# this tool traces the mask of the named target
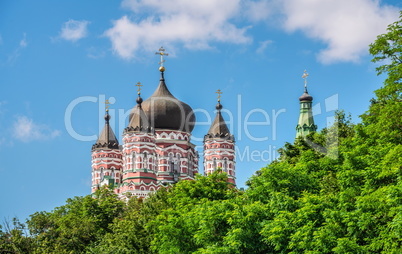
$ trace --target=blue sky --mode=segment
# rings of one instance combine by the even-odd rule
[[[90,156],[91,147],[103,126],[104,98],[110,98],[112,121],[116,135],[120,137],[127,122],[124,117],[135,104],[137,81],[143,84],[142,96],[144,100],[152,94],[159,81],[158,58],[154,53],[163,45],[169,55],[166,59],[166,82],[173,95],[191,106],[196,112],[198,123],[193,132],[193,142],[200,147],[214,114],[217,89],[221,89],[224,114],[237,141],[237,184],[242,188],[250,176],[277,156],[276,149],[294,140],[299,108],[298,97],[303,93],[303,71],[307,69],[309,92],[314,98],[315,120],[320,129],[327,126],[337,108],[350,112],[355,122],[359,121],[358,116],[367,109],[374,90],[380,87],[384,78],[376,76],[375,68],[368,53],[368,45],[392,23],[398,19],[402,5],[399,1],[347,0],[265,0],[205,0],[201,1],[179,0],[69,1],[20,1],[0,1],[0,171],[2,182],[0,189],[0,219],[8,219],[16,216],[22,219],[37,211],[50,210],[63,204],[67,198],[90,194],[91,171]]]

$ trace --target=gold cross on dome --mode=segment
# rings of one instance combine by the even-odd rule
[[[223,93],[219,88],[216,93],[219,95],[217,97],[219,102],[220,102],[221,94]]]
[[[110,103],[108,99],[106,99],[105,102],[105,109],[107,113],[109,111],[109,107]]]
[[[302,77],[304,80],[305,88],[307,85],[307,79],[309,75],[305,69],[304,72],[302,76]]]
[[[165,49],[162,47],[164,46],[160,47],[159,52],[155,52],[156,55],[160,55],[160,61],[159,63],[162,68],[163,66],[164,61],[165,63],[164,56],[168,56],[170,54],[166,53],[165,54]]]
[[[144,86],[140,83],[142,82],[138,82],[136,83],[138,84],[134,85],[138,87],[137,92],[139,95],[141,91],[141,87]]]

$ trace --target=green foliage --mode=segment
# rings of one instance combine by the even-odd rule
[[[207,176],[196,175],[196,181],[182,181],[173,186],[170,190],[167,199],[169,208],[161,212],[149,226],[155,228],[154,238],[152,242],[152,248],[155,252],[162,253],[192,253],[196,251],[203,251],[200,249],[207,248],[209,252],[222,239],[226,232],[227,226],[227,211],[231,209],[231,204],[224,202],[233,198],[237,195],[237,191],[227,182],[227,175],[219,170]]]
[[[365,124],[369,125],[367,129],[368,134],[381,140],[402,144],[402,122],[400,121],[402,117],[402,11],[401,13],[400,20],[388,26],[387,33],[382,35],[378,36],[376,41],[370,45],[370,52],[374,57],[372,61],[384,63],[377,68],[378,74],[388,74],[383,87],[375,91],[377,98],[373,99],[369,110],[362,117]]]
[[[51,212],[38,212],[32,215],[27,223],[31,234],[38,243],[37,250],[38,253],[81,253],[101,238],[105,233],[110,232],[109,226],[113,221],[114,218],[120,217],[123,212],[124,203],[116,198],[115,194],[106,188],[98,190],[95,194],[96,198],[91,196],[79,197],[68,199],[66,205],[57,208]]]
[[[0,224],[0,253],[13,253],[17,254],[28,253],[32,252],[34,248],[34,239],[28,236],[26,230],[26,226],[22,223],[16,218],[13,218],[11,223],[10,221],[4,221],[4,227],[5,231],[2,230],[2,226]]]
[[[124,254],[135,253],[142,253],[147,254],[154,253],[151,249],[151,243],[156,227],[149,226],[155,218],[163,211],[169,207],[167,201],[169,193],[169,189],[163,188],[153,194],[146,200],[142,199],[132,198],[128,202],[123,216],[116,218],[110,228],[111,231],[104,235],[98,243],[87,252],[90,253],[114,253]]]

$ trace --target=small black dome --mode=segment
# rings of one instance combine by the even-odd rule
[[[141,104],[143,101],[143,99],[139,96],[141,95],[139,95],[136,100],[137,104]]]
[[[300,101],[312,101],[313,99],[313,97],[306,92],[308,91],[305,91],[299,98]]]
[[[222,108],[222,106],[218,100],[217,106],[216,104],[216,109],[219,110],[223,109]]]
[[[104,117],[105,121],[109,121],[111,117],[108,113],[108,111]]]

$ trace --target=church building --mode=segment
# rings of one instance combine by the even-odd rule
[[[177,99],[169,90],[166,84],[165,77],[164,56],[168,56],[162,46],[157,53],[161,58],[159,70],[160,74],[159,84],[153,94],[144,101],[141,96],[141,84],[137,83],[138,89],[137,103],[131,110],[127,127],[124,129],[121,146],[109,123],[111,117],[106,107],[105,125],[96,142],[92,147],[92,193],[104,185],[110,186],[122,198],[131,196],[146,197],[161,187],[170,185],[182,180],[193,180],[199,171],[199,156],[191,139],[191,133],[196,123],[196,118],[191,106]],[[221,90],[217,90],[218,100],[216,107],[216,116],[204,138],[203,154],[204,159],[203,163],[205,176],[219,169],[228,174],[228,182],[236,186],[235,175],[236,168],[235,159],[235,138],[231,133],[221,113],[223,107],[220,101]],[[300,98],[300,110],[299,119],[296,129],[296,137],[304,137],[310,133],[316,131],[318,126],[314,124],[312,108],[313,97],[307,92],[307,81],[308,73],[305,71],[302,77],[304,81],[304,92]]]
[[[160,80],[155,92],[146,100],[142,100],[139,88],[136,104],[130,112],[128,125],[124,130],[122,140],[123,144],[121,146],[108,122],[111,117],[106,108],[105,125],[96,142],[92,147],[92,193],[104,185],[112,186],[115,192],[122,197],[128,196],[145,197],[162,186],[167,186],[182,180],[192,180],[199,171],[198,166],[199,155],[195,150],[195,146],[191,141],[191,133],[196,122],[195,114],[189,105],[177,99],[169,90],[166,84],[165,77],[164,56],[168,55],[162,47],[157,54],[161,56],[160,67]],[[228,174],[228,181],[235,186],[235,141],[234,136],[230,134],[229,130],[221,114],[222,107],[219,93],[216,117],[204,138],[204,174],[210,174],[219,168]]]

